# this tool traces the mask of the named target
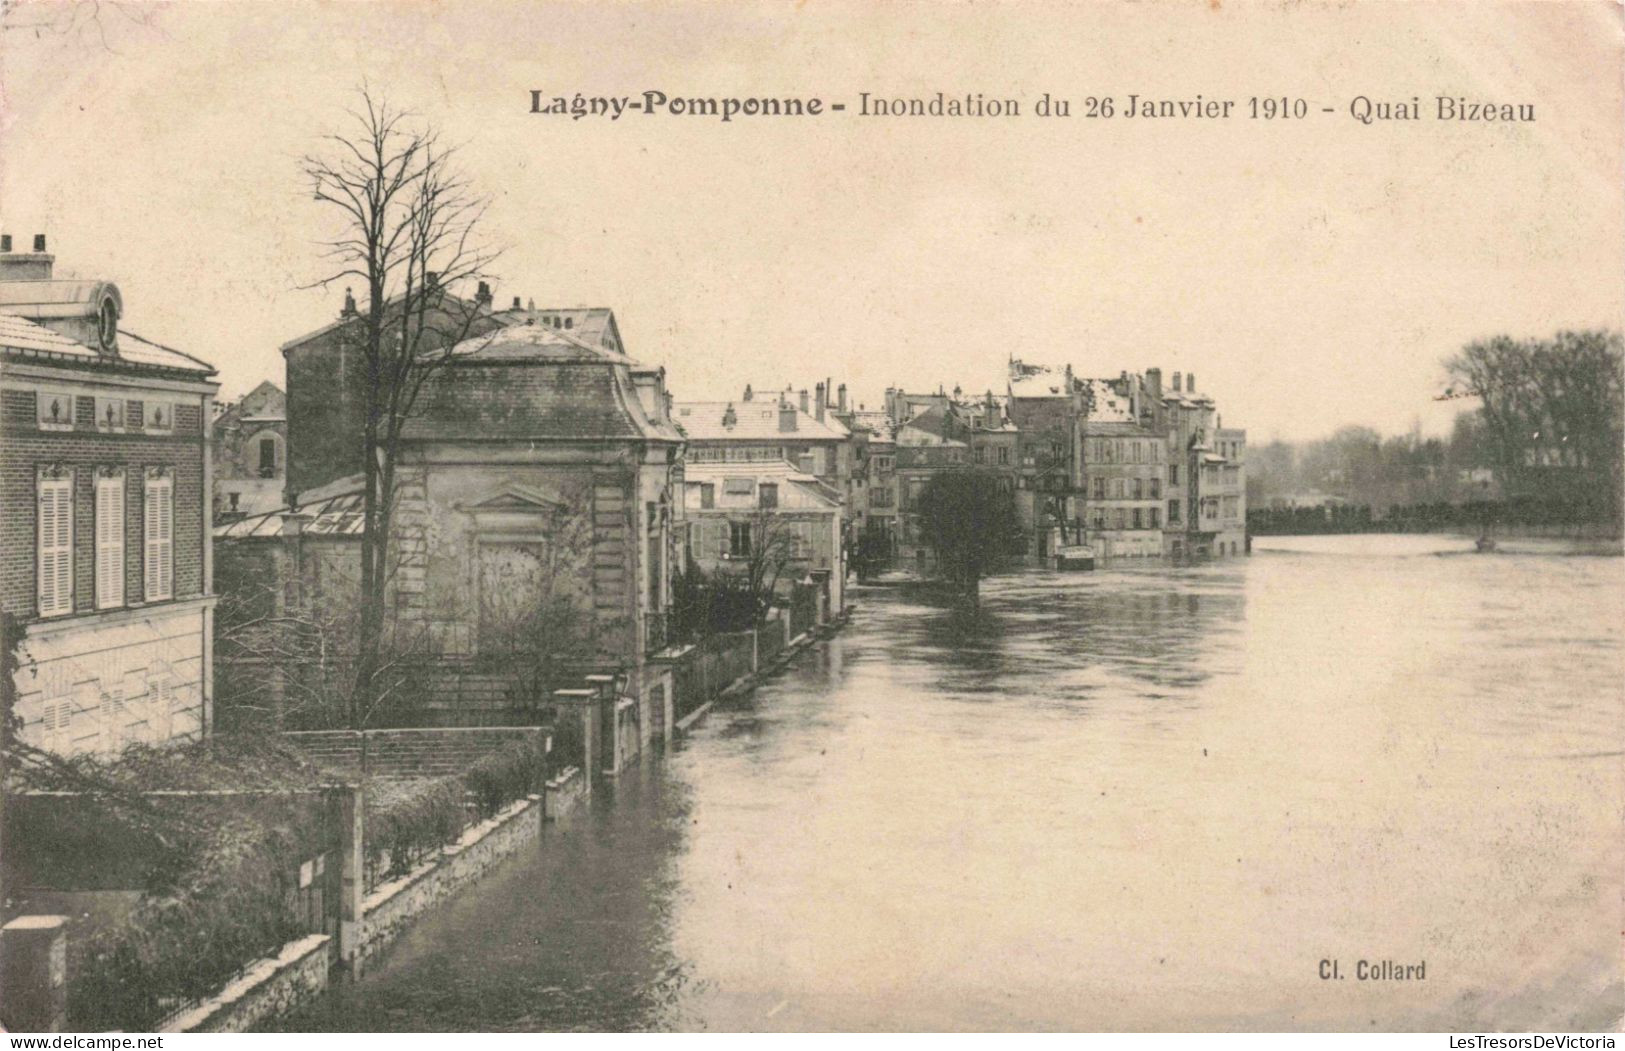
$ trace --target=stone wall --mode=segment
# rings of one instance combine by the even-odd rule
[[[543,807],[541,797],[533,796],[510,807],[493,818],[467,830],[457,844],[444,848],[440,856],[422,865],[407,876],[381,885],[364,899],[362,928],[357,953],[356,967],[358,975],[367,960],[382,951],[415,917],[482,875],[517,850],[537,839],[541,829]]]
[[[217,995],[164,1028],[165,1032],[245,1032],[261,1022],[288,1012],[327,989],[332,951],[332,939],[326,935],[317,934],[286,944],[276,958],[259,961]]]
[[[286,733],[283,737],[306,753],[319,766],[332,775],[345,778],[417,779],[461,774],[486,755],[514,741],[545,735],[549,731],[536,727],[481,727],[477,728],[397,729],[358,731],[303,731]]]

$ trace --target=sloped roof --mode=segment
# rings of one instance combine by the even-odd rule
[[[692,462],[685,464],[684,473],[685,484],[714,483],[724,478],[750,477],[759,484],[763,481],[789,483],[808,492],[832,508],[841,507],[841,496],[837,490],[788,462],[763,460],[735,462]]]
[[[503,325],[484,334],[466,339],[451,349],[451,362],[472,360],[485,361],[609,362],[630,366],[636,364],[625,354],[582,338],[572,331],[543,324],[528,312],[507,312],[495,316]]]
[[[121,364],[177,370],[212,376],[216,369],[201,360],[169,347],[148,340],[120,328],[116,357],[108,357],[93,348],[17,314],[0,312],[0,348],[48,357],[61,357],[113,367]]]
[[[673,408],[673,419],[690,441],[802,440],[837,441],[845,439],[844,427],[838,430],[830,425],[830,417],[821,422],[809,413],[802,412],[794,401],[787,403],[796,413],[796,431],[781,431],[779,427],[780,400],[776,397],[764,400],[676,402]],[[732,426],[724,426],[724,417],[731,406],[736,420]]]
[[[305,536],[361,536],[363,520],[362,510],[363,496],[358,490],[318,499],[307,499],[299,510],[311,516],[302,528]],[[251,515],[214,527],[213,536],[217,539],[274,539],[283,535],[285,516],[290,509],[284,507],[274,511]],[[360,476],[352,476],[334,484],[356,485]]]

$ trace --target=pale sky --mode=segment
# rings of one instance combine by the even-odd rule
[[[829,375],[872,406],[886,386],[999,385],[1009,354],[1101,375],[1153,366],[1195,372],[1225,419],[1259,441],[1318,437],[1345,423],[1443,430],[1456,406],[1434,404],[1443,357],[1474,337],[1621,324],[1625,245],[1622,173],[1621,20],[1617,4],[1070,4],[837,4],[807,0],[799,4],[185,3],[137,10],[102,7],[99,27],[3,33],[0,221],[21,247],[46,232],[61,273],[115,280],[125,296],[127,328],[214,362],[227,397],[282,374],[278,345],[333,318],[343,290],[300,291],[322,273],[315,242],[333,230],[298,178],[298,157],[340,122],[361,79],[464,144],[465,169],[494,199],[487,229],[508,248],[495,283],[498,300],[613,307],[632,355],[664,366],[678,399],[728,398],[748,382],[808,386]],[[529,114],[530,90],[549,95],[815,95],[850,109],[815,119],[734,121],[627,113],[616,123]],[[940,90],[1020,99],[1019,120],[864,118],[858,94],[927,97]],[[1230,120],[1086,120],[1083,98],[1231,98]],[[1535,123],[1476,125],[1434,121],[1435,94],[1535,105]],[[1359,94],[1380,101],[1421,99],[1424,120],[1361,126],[1347,112]],[[1247,120],[1253,94],[1306,98],[1304,120]],[[1028,115],[1044,91],[1073,102],[1068,120]],[[26,2],[9,19],[48,22]]]

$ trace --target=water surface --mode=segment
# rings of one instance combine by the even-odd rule
[[[852,626],[753,695],[717,709],[680,745],[594,797],[592,806],[414,928],[373,974],[294,1020],[292,1029],[810,1029],[1601,1028],[1620,1018],[1624,781],[1621,668],[1625,559],[1468,554],[1470,539],[1378,536],[1260,539],[1253,557],[1191,568],[1145,567],[1066,575],[1036,573],[987,581],[979,610],[967,614],[897,591],[859,590]],[[1427,963],[1424,981],[1358,982],[1352,973],[1359,959]],[[1340,960],[1341,981],[1319,977],[1325,959]]]

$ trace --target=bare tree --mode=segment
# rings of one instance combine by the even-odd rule
[[[482,243],[480,225],[489,203],[458,170],[456,149],[444,144],[438,132],[364,88],[348,130],[324,137],[321,151],[305,158],[301,165],[316,200],[328,206],[339,221],[339,233],[323,243],[331,270],[315,284],[325,286],[354,279],[365,286],[365,307],[351,325],[365,373],[362,413],[363,514],[355,703],[369,708],[376,699],[387,598],[388,558],[403,430],[427,381],[443,366],[457,343],[472,334],[485,302],[460,299],[449,290],[487,275],[497,254]]]
[[[1517,340],[1502,336],[1470,344],[1445,363],[1454,385],[1444,396],[1458,396],[1457,390],[1480,399],[1482,431],[1492,445],[1495,463],[1515,494],[1568,506],[1579,516],[1618,516],[1622,465],[1622,379],[1625,375],[1625,343],[1617,331],[1564,332],[1551,339]]]

